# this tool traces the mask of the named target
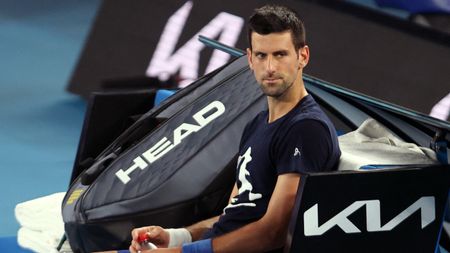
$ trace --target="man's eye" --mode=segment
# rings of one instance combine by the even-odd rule
[[[275,56],[279,58],[282,57],[286,56],[286,53],[282,52],[278,53],[276,53]]]
[[[257,53],[256,56],[257,58],[261,59],[265,58],[266,55],[261,53]]]

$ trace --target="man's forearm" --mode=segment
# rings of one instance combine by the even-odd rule
[[[257,221],[248,224],[236,230],[213,239],[213,248],[215,253],[254,252],[265,252],[273,249],[282,247],[285,241],[287,234],[289,221],[295,201],[297,191],[300,180],[300,174],[289,173],[278,176],[277,183],[273,192],[267,211],[263,217]]]
[[[282,247],[287,233],[286,225],[284,223],[280,226],[270,226],[262,220],[259,220],[234,231],[223,235],[213,239],[213,247],[215,253],[242,252],[263,252]]]
[[[190,233],[193,241],[199,240],[206,231],[207,230],[211,228],[215,222],[217,222],[220,216],[216,216],[209,219],[201,221],[190,226],[186,228]]]

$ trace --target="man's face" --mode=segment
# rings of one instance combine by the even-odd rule
[[[255,78],[260,85],[265,95],[273,97],[279,97],[285,93],[297,78],[301,78],[302,68],[307,62],[307,57],[302,53],[303,48],[296,51],[292,41],[292,36],[290,31],[285,31],[285,32],[266,34],[268,35],[263,35],[253,32],[251,37],[252,49],[253,50],[247,49],[248,59],[250,67],[254,72]]]

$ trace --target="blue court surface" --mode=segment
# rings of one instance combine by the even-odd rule
[[[0,150],[0,252],[28,252],[19,249],[15,242],[19,225],[14,218],[14,207],[18,203],[67,189],[80,134],[86,104],[84,100],[64,90],[74,68],[100,3],[100,0],[73,0],[67,1],[45,0],[40,1],[26,0],[19,1],[11,0],[0,0],[0,141],[1,145]]]

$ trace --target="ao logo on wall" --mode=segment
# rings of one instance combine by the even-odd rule
[[[205,46],[198,40],[198,35],[202,35],[211,38],[219,37],[218,41],[229,46],[234,46],[240,35],[244,22],[243,18],[224,12],[220,13],[206,25],[185,44],[175,52],[175,47],[189,15],[193,5],[193,1],[188,1],[170,17],[163,31],[149,66],[146,72],[147,76],[157,77],[161,80],[165,81],[172,75],[178,72],[181,79],[179,87],[185,87],[198,78],[199,71],[200,55]],[[230,55],[218,50],[214,50],[206,69],[206,74],[214,70],[228,62]]]
[[[449,118],[450,114],[450,93],[449,93],[436,104],[432,109],[430,113],[430,116],[434,117],[439,119],[446,120]]]

